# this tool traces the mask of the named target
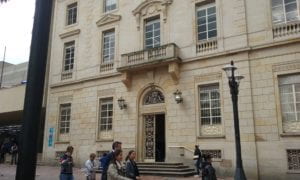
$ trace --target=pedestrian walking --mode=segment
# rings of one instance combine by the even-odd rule
[[[122,165],[122,161],[123,157],[122,155],[122,151],[121,149],[117,149],[113,154],[113,158],[111,162],[107,171],[107,179],[110,180],[132,180],[129,178],[125,177],[125,171],[123,166]]]
[[[72,146],[68,146],[65,153],[64,154],[60,159],[61,170],[60,175],[60,180],[74,180],[73,173],[73,165],[74,167],[72,155],[74,148]]]
[[[205,154],[204,159],[205,160],[202,166],[202,179],[205,180],[217,180],[215,170],[212,165],[212,159],[211,155],[206,155]]]
[[[134,180],[139,180],[140,178],[139,170],[138,169],[137,165],[135,161],[136,156],[136,152],[134,150],[130,150],[125,160],[126,162],[126,166],[125,170],[126,176],[127,177]]]
[[[103,153],[101,157],[99,159],[99,170],[103,170],[103,165],[105,162],[105,158],[107,155],[107,153]]]
[[[201,175],[200,174],[200,170],[202,161],[202,155],[198,145],[195,145],[194,156],[194,158],[193,158],[195,161],[195,169],[196,167],[197,176]]]
[[[17,164],[17,157],[18,151],[18,147],[16,143],[15,142],[11,148],[10,153],[11,151],[11,165],[16,164]]]
[[[86,176],[86,180],[96,180],[96,171],[95,160],[94,162],[96,155],[97,154],[92,153],[91,152],[90,157],[85,163],[85,167],[84,171]]]
[[[122,143],[118,141],[114,141],[116,142],[113,142],[112,146],[112,150],[111,152],[107,154],[108,155],[104,157],[101,162],[103,168],[102,173],[101,180],[107,180],[107,172],[109,165],[112,160],[114,156],[114,152],[117,150],[121,150],[122,148]]]

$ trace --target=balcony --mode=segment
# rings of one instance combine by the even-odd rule
[[[147,49],[140,51],[124,54],[121,57],[121,62],[120,66],[117,70],[121,72],[125,71],[129,71],[147,68],[157,66],[155,65],[167,64],[171,62],[176,62],[180,61],[180,59],[178,55],[178,47],[173,42],[172,44],[168,44],[161,46],[155,48]]]
[[[300,22],[294,22],[292,23],[276,25],[273,28],[273,35],[274,39],[277,38],[279,38],[292,35],[299,34],[300,32]]]
[[[178,54],[179,54],[179,49],[176,44],[173,43],[160,46],[155,48],[147,49],[126,54],[121,55],[121,62],[118,68],[117,69],[118,71],[123,73],[123,78],[124,76],[123,82],[127,87],[130,83],[130,73],[136,71],[153,68],[158,66],[160,67],[163,65],[169,66],[169,72],[174,80],[177,81],[179,73],[178,70],[178,64],[181,60]]]

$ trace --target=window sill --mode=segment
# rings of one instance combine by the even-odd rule
[[[78,25],[78,22],[68,25],[65,25],[65,29],[68,29],[74,27]]]
[[[287,174],[300,174],[300,170],[289,170],[288,169]]]
[[[196,138],[201,139],[225,139],[225,135],[215,135],[211,136],[199,136]]]
[[[111,139],[98,139],[94,142],[113,142],[115,140]]]
[[[300,132],[298,133],[281,133],[280,136],[283,137],[300,137]]]
[[[56,142],[54,143],[56,144],[70,144],[70,141],[58,141]]]
[[[116,9],[108,11],[103,11],[103,16],[110,14],[116,13],[118,10],[118,8],[116,8]]]

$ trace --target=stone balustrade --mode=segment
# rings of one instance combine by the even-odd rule
[[[114,63],[112,62],[108,62],[110,63],[104,63],[100,65],[100,72],[105,72],[110,71],[114,69]]]
[[[169,44],[168,44],[153,48],[140,51],[132,52],[133,53],[123,54],[121,57],[121,62],[119,67],[118,70],[122,70],[121,71],[130,67],[139,66],[146,66],[157,62],[172,60],[177,60],[179,59],[178,54],[178,47],[173,43]]]
[[[213,39],[211,40],[199,42],[197,43],[196,48],[197,53],[203,53],[212,51],[217,49],[218,47],[218,43],[217,39]]]
[[[283,24],[279,25],[275,25],[273,28],[273,36],[274,38],[278,38],[290,35],[298,34],[300,31],[300,22],[293,22],[295,23]]]

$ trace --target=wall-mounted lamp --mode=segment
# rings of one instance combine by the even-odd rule
[[[174,94],[175,101],[178,103],[176,104],[183,102],[182,94],[177,88],[176,92],[172,93]]]
[[[126,104],[124,99],[121,97],[118,99],[118,104],[120,109],[123,110],[121,109],[126,109],[127,108],[127,104]]]

